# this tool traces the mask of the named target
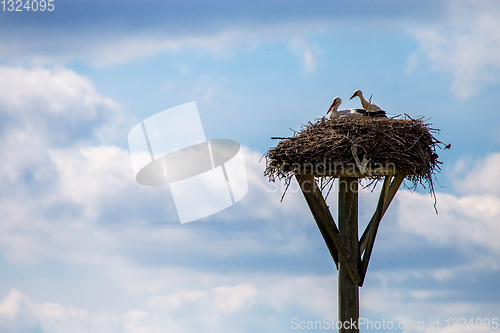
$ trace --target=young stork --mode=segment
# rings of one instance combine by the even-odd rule
[[[369,111],[378,111],[382,110],[380,107],[370,101],[367,101],[363,96],[362,91],[358,89],[354,93],[351,97],[350,99],[352,99],[357,96],[360,98],[361,104],[363,109]]]
[[[340,97],[335,97],[333,100],[331,105],[327,113],[328,115],[330,112],[330,119],[345,118],[361,118],[365,116],[366,111],[361,109],[354,109],[344,110],[338,111],[339,106],[341,105],[342,101]]]

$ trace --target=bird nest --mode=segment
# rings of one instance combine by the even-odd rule
[[[425,122],[424,118],[414,119],[407,116],[400,118],[328,119],[324,117],[314,122],[303,125],[299,132],[295,132],[293,137],[285,138],[275,147],[270,148],[265,155],[266,161],[266,167],[264,173],[273,182],[277,179],[284,179],[289,184],[291,177],[296,173],[311,173],[316,176],[323,177],[337,177],[341,174],[337,172],[341,167],[344,175],[350,170],[353,175],[370,180],[370,185],[388,175],[387,170],[393,170],[390,174],[403,173],[411,185],[405,184],[409,189],[416,189],[419,183],[432,192],[436,172],[440,170],[438,156],[435,149],[445,144],[435,138],[433,134],[438,133],[438,129],[430,128],[431,124]]]

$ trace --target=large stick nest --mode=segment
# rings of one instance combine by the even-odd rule
[[[335,119],[319,118],[316,122],[303,125],[301,130],[293,136],[282,141],[275,147],[270,148],[265,155],[266,161],[266,167],[264,173],[272,181],[283,178],[289,183],[290,179],[296,172],[300,172],[297,166],[307,165],[315,167],[320,173],[326,163],[352,165],[356,163],[353,153],[353,147],[359,160],[365,158],[372,164],[392,165],[400,172],[404,173],[414,189],[420,184],[429,189],[433,194],[433,178],[441,163],[436,152],[436,148],[444,144],[432,135],[440,130],[430,128],[431,124],[425,122],[423,118],[413,119],[407,116],[403,119],[391,118]],[[371,176],[371,180],[379,180],[383,176]]]

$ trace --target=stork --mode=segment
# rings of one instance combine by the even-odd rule
[[[363,96],[362,91],[358,89],[354,93],[351,97],[350,99],[352,99],[357,96],[360,98],[361,104],[363,109],[369,111],[378,111],[382,110],[380,107],[370,101],[367,101]]]
[[[342,101],[340,97],[335,97],[333,100],[331,105],[327,113],[327,114],[330,113],[330,119],[345,118],[361,118],[365,115],[366,111],[361,109],[354,109],[344,110],[338,111],[339,106],[341,105]]]

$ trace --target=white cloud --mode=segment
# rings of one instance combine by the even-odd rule
[[[159,292],[143,294],[148,300],[147,304],[117,311],[90,310],[80,307],[53,302],[35,302],[19,290],[11,290],[0,302],[0,331],[5,332],[108,332],[155,332],[167,330],[172,333],[209,332],[218,332],[231,327],[233,331],[256,330],[265,332],[286,331],[290,319],[304,313],[319,318],[323,316],[333,317],[335,310],[335,280],[332,276],[327,278],[305,276],[293,277],[272,274],[239,276],[196,275],[195,271],[187,272],[188,279],[176,280],[168,279],[178,285],[165,284],[165,288]]]
[[[468,171],[465,177],[461,179],[456,179],[454,183],[455,188],[462,194],[488,194],[496,196],[500,196],[500,175],[498,172],[498,167],[500,164],[500,153],[495,153],[488,156],[483,160],[475,161],[476,162],[459,160],[457,164],[460,170],[458,171]]]
[[[272,331],[276,324],[280,324],[273,331],[287,331],[288,323],[292,317],[306,313],[318,317],[327,316],[331,317],[335,312],[335,302],[330,301],[335,297],[335,279],[331,277],[289,276],[269,274],[259,275],[252,274],[245,276],[234,275],[228,276],[205,276],[204,280],[220,281],[229,280],[238,280],[242,283],[220,285],[212,287],[181,289],[159,296],[153,296],[148,299],[151,308],[164,314],[165,327],[170,326],[173,332],[196,332],[202,329],[208,332],[214,332],[231,329],[237,331],[248,329],[263,331]],[[190,318],[196,318],[195,322]]]
[[[497,240],[497,236],[500,232],[500,226],[498,222],[500,218],[500,198],[489,195],[472,195],[460,197],[443,193],[438,193],[438,203],[439,215],[435,214],[433,207],[433,199],[428,196],[401,190],[398,194],[400,229],[404,231],[424,236],[431,242],[456,247],[462,247],[466,244],[486,248],[500,256],[500,245]]]
[[[120,179],[125,172],[123,166],[128,158],[127,153],[117,147],[79,148],[59,148],[89,137],[103,123],[98,117],[107,112],[116,115],[114,102],[99,95],[89,80],[65,68],[48,69],[38,68],[32,69],[0,67],[0,111],[5,117],[4,127],[1,133],[0,152],[5,158],[0,168],[0,180],[2,188],[0,209],[5,220],[0,229],[3,251],[10,260],[32,260],[37,257],[46,257],[59,252],[62,235],[84,226],[77,226],[82,217],[73,215],[79,210],[76,206],[85,201],[87,211],[109,203],[102,196],[98,205],[92,206],[92,200],[97,199],[97,193],[93,191],[96,182],[101,183],[100,190],[103,195],[106,187],[124,189]],[[103,180],[103,170],[112,170]],[[55,231],[63,224],[58,237]],[[74,164],[82,163],[77,171]],[[69,237],[68,241],[75,241],[76,237]],[[82,194],[89,194],[86,198],[82,199]]]
[[[494,153],[481,160],[474,163],[461,161],[457,161],[458,169],[467,171],[464,177],[454,181],[455,188],[461,195],[457,195],[442,193],[437,193],[439,215],[435,214],[433,207],[433,199],[428,195],[423,195],[406,191],[400,191],[397,196],[399,228],[403,231],[423,236],[431,242],[460,249],[472,246],[479,248],[486,249],[493,259],[498,259],[500,255],[500,244],[496,238],[500,233],[500,191],[500,178],[497,171],[500,160],[500,153]],[[495,269],[500,268],[499,266],[484,258],[479,258],[476,262],[470,264],[489,265]]]
[[[129,187],[133,185],[133,172],[131,171],[130,160],[127,151],[115,146],[105,146],[101,145],[96,147],[84,147],[77,149],[74,148],[62,150],[49,150],[49,154],[59,174],[57,185],[59,198],[75,203],[84,207],[83,218],[96,219],[107,202],[111,201],[115,201],[117,196]]]
[[[500,81],[500,60],[497,56],[500,52],[500,24],[497,19],[500,12],[500,7],[497,1],[448,1],[449,11],[449,16],[439,23],[415,26],[408,31],[416,38],[420,45],[419,54],[423,55],[430,60],[432,70],[450,73],[453,78],[451,89],[453,93],[461,99],[465,99],[475,95],[487,84]],[[409,60],[409,69],[415,69],[415,55],[410,55]]]
[[[16,150],[25,141],[26,145],[22,150],[30,149],[28,145],[42,145],[49,144],[66,145],[71,144],[78,140],[83,140],[95,137],[105,142],[111,142],[126,127],[135,122],[132,116],[124,114],[116,102],[99,94],[90,80],[65,67],[44,68],[38,67],[30,69],[19,67],[8,67],[0,66],[0,114],[4,115],[2,126],[4,140],[10,140],[9,146]],[[17,145],[11,140],[21,140]]]
[[[306,73],[310,73],[315,71],[317,67],[319,58],[321,54],[321,51],[317,45],[310,42],[306,40],[300,39],[291,42],[290,46],[292,50],[295,54],[302,62],[303,70]]]
[[[74,121],[79,120],[92,119],[97,117],[100,109],[106,108],[111,109],[116,107],[115,103],[109,99],[103,97],[98,94],[90,81],[71,70],[61,67],[50,69],[41,68],[27,69],[19,67],[12,68],[0,66],[0,109],[12,116],[21,117],[30,117],[44,115],[60,115],[66,118],[70,118]]]
[[[119,332],[120,323],[116,319],[109,315],[96,313],[92,313],[86,310],[76,308],[72,306],[65,306],[55,303],[36,303],[22,293],[21,291],[13,289],[5,297],[0,303],[0,330],[3,332],[34,332],[32,333],[45,332],[57,333],[70,332],[80,333],[87,332]]]
[[[0,327],[2,331],[13,332],[35,332],[39,327],[39,323],[30,308],[31,305],[29,299],[24,296],[20,291],[12,290],[11,291],[0,304]]]
[[[245,308],[249,308],[253,304],[258,293],[256,288],[253,284],[247,283],[234,286],[220,286],[211,288],[207,290],[178,290],[171,294],[160,296],[154,296],[150,298],[149,303],[154,308],[160,308],[166,311],[173,310],[177,310],[183,307],[192,308],[197,308],[198,311],[204,311],[206,316],[212,318],[217,314],[229,314],[238,312]]]

